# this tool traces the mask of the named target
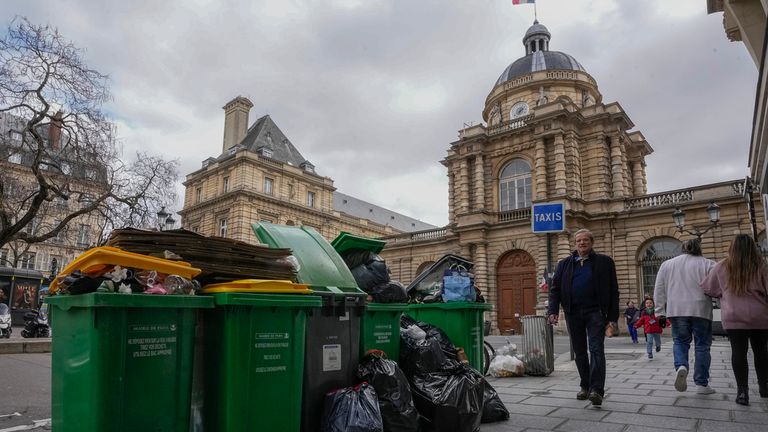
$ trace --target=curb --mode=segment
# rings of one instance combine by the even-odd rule
[[[51,338],[42,338],[44,339],[16,340],[4,341],[0,342],[0,354],[38,353],[46,353],[51,352]]]

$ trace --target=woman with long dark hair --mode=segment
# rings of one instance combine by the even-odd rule
[[[701,285],[705,293],[712,297],[721,298],[721,316],[723,327],[727,332],[732,349],[731,362],[737,384],[736,404],[749,405],[748,375],[749,371],[747,359],[748,345],[752,347],[760,397],[768,398],[768,266],[757,245],[749,235],[739,234],[734,239],[729,250],[728,257],[716,265]]]

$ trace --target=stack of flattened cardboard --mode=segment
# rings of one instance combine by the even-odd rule
[[[195,279],[204,285],[242,279],[251,279],[296,280],[296,271],[288,258],[291,254],[291,249],[272,248],[219,237],[208,237],[186,230],[155,231],[130,228],[113,230],[106,245],[119,248],[127,251],[171,259],[183,260],[203,270]]]

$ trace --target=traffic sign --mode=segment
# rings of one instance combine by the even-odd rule
[[[561,232],[565,230],[565,207],[564,202],[556,202],[552,203],[544,203],[532,204],[531,224],[533,233],[544,233]]]

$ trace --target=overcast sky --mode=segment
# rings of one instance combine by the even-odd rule
[[[127,156],[140,147],[179,161],[183,175],[201,167],[202,160],[221,153],[224,103],[240,94],[253,100],[250,121],[268,113],[319,174],[334,178],[337,190],[439,226],[447,223],[447,170],[439,163],[464,123],[480,123],[484,101],[505,66],[525,54],[521,39],[533,20],[533,5],[512,6],[512,0],[218,0],[146,0],[116,1],[2,0],[0,14],[5,27],[15,15],[27,16],[35,24],[49,23],[86,52],[87,63],[111,77],[113,100],[106,109],[117,123]],[[706,15],[706,0],[538,0],[538,19],[553,33],[549,49],[573,55],[597,81],[604,103],[618,101],[655,150],[647,159],[649,193],[742,178],[746,175],[757,70],[743,43],[729,43],[723,31],[722,14]]]

